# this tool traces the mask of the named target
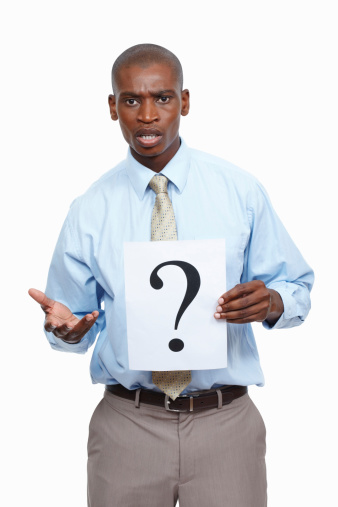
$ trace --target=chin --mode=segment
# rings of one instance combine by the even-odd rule
[[[168,147],[163,147],[159,145],[152,147],[144,147],[138,146],[140,145],[134,146],[130,145],[133,150],[141,156],[150,157],[161,155]]]

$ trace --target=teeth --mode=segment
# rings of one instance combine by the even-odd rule
[[[140,136],[144,139],[153,139],[158,136],[155,135],[142,135]]]

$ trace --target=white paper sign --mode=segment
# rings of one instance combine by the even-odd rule
[[[225,239],[211,240],[135,242],[124,243],[125,282],[129,367],[134,370],[195,370],[224,368],[227,364],[227,345],[226,322],[214,319],[218,299],[226,290],[226,276]]]

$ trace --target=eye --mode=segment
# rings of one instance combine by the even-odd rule
[[[127,105],[132,106],[136,105],[137,103],[136,99],[132,98],[128,98],[130,99],[126,99],[126,101],[125,101]]]
[[[171,97],[167,96],[160,96],[158,100],[159,102],[164,104],[169,102]]]

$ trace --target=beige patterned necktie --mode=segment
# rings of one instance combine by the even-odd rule
[[[167,192],[167,178],[163,175],[157,174],[151,180],[149,185],[156,194],[156,199],[152,214],[151,231],[151,241],[168,241],[177,240],[177,234],[175,218],[172,204]],[[152,379],[153,383],[172,399],[175,400],[191,381],[191,370],[185,371],[152,371]]]

